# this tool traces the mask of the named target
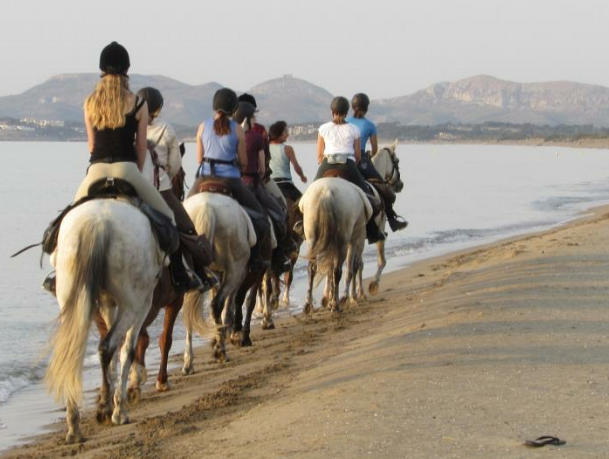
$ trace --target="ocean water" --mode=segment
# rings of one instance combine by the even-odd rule
[[[397,147],[405,188],[398,197],[396,210],[411,223],[406,230],[389,236],[387,243],[388,270],[398,268],[417,260],[515,235],[552,227],[574,218],[585,209],[609,202],[609,151],[535,147],[484,146],[405,145]],[[39,287],[50,267],[45,259],[40,267],[40,249],[33,249],[11,260],[8,256],[28,244],[38,242],[47,225],[70,200],[86,170],[88,158],[86,145],[81,143],[0,143],[0,155],[6,167],[0,186],[0,451],[22,441],[64,415],[44,392],[41,381],[44,372],[46,350],[58,309],[54,298]],[[312,179],[316,171],[315,144],[292,144],[307,176]],[[98,383],[95,339],[93,335],[87,360],[86,386],[91,391]],[[297,266],[297,282],[292,297],[295,313],[303,303],[305,270],[303,262]],[[152,326],[149,367],[150,381],[154,379],[157,352],[155,343],[161,327]],[[195,169],[194,146],[188,145],[185,160],[188,184],[192,183]],[[366,276],[375,270],[375,248],[366,247]],[[182,353],[183,326],[178,322],[172,353]],[[296,179],[296,183],[303,192],[306,187]]]

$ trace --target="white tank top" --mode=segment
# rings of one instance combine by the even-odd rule
[[[269,165],[272,172],[271,177],[273,179],[282,178],[292,180],[292,177],[290,167],[290,161],[285,152],[285,144],[275,144],[271,143],[269,146],[271,156]]]

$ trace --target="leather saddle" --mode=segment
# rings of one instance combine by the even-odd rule
[[[210,180],[206,180],[200,183],[197,192],[206,192],[220,194],[233,198],[232,188],[224,182],[220,180]]]

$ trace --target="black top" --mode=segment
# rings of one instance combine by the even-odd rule
[[[102,162],[110,163],[117,162],[137,162],[137,156],[135,148],[135,137],[138,125],[136,114],[145,102],[145,100],[141,100],[136,96],[134,109],[125,117],[125,124],[120,127],[112,129],[107,128],[102,130],[93,129],[94,137],[94,145],[90,160],[91,163]]]

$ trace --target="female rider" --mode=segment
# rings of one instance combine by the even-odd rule
[[[277,184],[285,196],[287,196],[294,202],[299,200],[302,194],[294,185],[290,168],[290,162],[303,183],[307,184],[307,179],[296,157],[294,150],[291,146],[285,144],[289,135],[287,125],[285,121],[278,121],[269,127],[270,149],[270,167],[272,171],[271,177]]]
[[[332,121],[324,124],[318,129],[317,158],[320,165],[315,180],[322,178],[328,170],[339,170],[346,179],[357,186],[368,195],[374,208],[379,209],[375,198],[371,196],[368,185],[356,166],[356,162],[360,160],[361,153],[360,142],[360,130],[354,125],[346,122],[346,116],[349,110],[349,101],[343,97],[335,97],[331,102]],[[380,231],[373,218],[370,218],[366,226],[367,237],[370,244],[385,240],[385,235]]]
[[[352,97],[351,104],[354,116],[346,118],[347,122],[353,124],[359,128],[361,136],[360,141],[361,155],[361,159],[358,164],[358,169],[365,179],[374,182],[385,205],[385,211],[388,222],[393,232],[395,232],[405,228],[409,224],[403,218],[398,216],[393,209],[396,197],[393,191],[385,182],[373,165],[371,158],[378,152],[378,147],[376,126],[369,120],[365,117],[369,107],[370,101],[367,95],[362,93],[358,93]],[[366,152],[366,146],[369,139],[370,140],[371,150],[370,158]]]
[[[245,137],[243,130],[240,125],[230,118],[239,105],[236,93],[228,88],[223,88],[215,92],[213,103],[214,116],[203,122],[199,127],[197,134],[197,161],[200,165],[198,176],[189,192],[189,196],[197,194],[202,183],[209,180],[219,181],[230,188],[233,196],[244,208],[252,220],[257,238],[257,244],[251,249],[250,270],[263,269],[267,264],[260,258],[260,241],[267,236],[270,229],[270,225],[264,211],[249,188],[241,182],[241,170],[247,168],[247,159]]]
[[[181,234],[194,236],[198,239],[205,237],[197,235],[195,227],[187,212],[173,190],[172,180],[182,167],[182,158],[178,141],[173,127],[159,119],[164,101],[162,94],[157,88],[146,87],[137,92],[137,96],[146,101],[148,112],[147,140],[149,147],[156,153],[155,164],[150,161],[145,162],[148,170],[147,179],[156,186],[164,200],[173,212],[178,230]],[[184,243],[184,238],[180,238],[180,249],[203,283],[202,290],[208,290],[218,282],[215,276],[204,268],[211,262],[211,247],[203,255],[194,260],[188,249],[188,245]],[[197,255],[206,251],[196,250]]]

